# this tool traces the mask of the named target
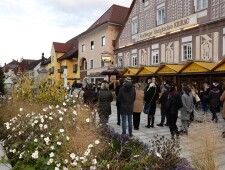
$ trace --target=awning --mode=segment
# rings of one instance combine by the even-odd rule
[[[143,76],[155,74],[156,70],[157,72],[158,67],[151,66],[148,66],[144,67],[140,67],[137,73],[136,74],[136,75],[141,76]]]
[[[187,62],[180,71],[180,73],[206,73],[211,71],[216,65],[216,63],[208,62]]]
[[[135,76],[139,69],[140,68],[126,68],[122,75],[125,76]]]
[[[218,72],[220,72],[225,71],[225,58],[217,64],[213,69],[213,71]]]
[[[118,69],[114,68],[112,69],[108,69],[101,72],[102,75],[109,75],[107,76],[112,75],[118,75],[123,73],[124,69]]]
[[[160,65],[157,70],[156,73],[157,74],[173,74],[177,73],[182,69],[183,65],[170,64],[166,64],[164,65]]]

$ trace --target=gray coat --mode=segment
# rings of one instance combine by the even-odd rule
[[[181,110],[181,120],[190,120],[190,115],[193,110],[194,106],[193,101],[193,96],[191,95],[187,95],[185,92],[182,96],[182,101],[183,107],[179,110]]]
[[[112,92],[107,90],[101,90],[99,91],[98,100],[98,110],[99,114],[110,115],[111,113],[111,103],[113,100]]]
[[[133,86],[131,82],[125,82],[123,86],[124,87],[121,87],[119,91],[118,98],[117,98],[119,102],[120,106],[120,113],[123,114],[128,115],[132,115],[133,113],[134,103],[136,96],[135,88]]]

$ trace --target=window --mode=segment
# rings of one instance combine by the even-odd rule
[[[157,25],[160,25],[165,23],[165,7],[158,9],[157,14]]]
[[[159,50],[155,50],[153,51],[152,52],[152,64],[159,64]]]
[[[208,0],[197,0],[197,11],[204,9],[208,7]]]
[[[123,61],[122,57],[118,57],[118,65],[116,66],[121,67],[123,66]]]
[[[138,21],[139,20],[135,19],[133,20],[132,21],[132,34],[134,34],[138,33]]]
[[[192,44],[190,43],[188,44],[183,44],[182,47],[183,60],[191,60],[192,58]]]
[[[101,41],[102,46],[105,46],[106,44],[106,37],[104,36],[102,36]]]
[[[85,52],[85,44],[82,44],[82,52]]]
[[[83,69],[86,70],[87,70],[87,61],[85,60],[83,60]]]
[[[90,69],[93,69],[93,60],[90,60]]]
[[[137,54],[133,54],[132,57],[132,67],[137,67]]]
[[[104,62],[101,58],[101,67],[104,67]]]
[[[94,41],[91,41],[91,50],[95,49],[94,48]]]

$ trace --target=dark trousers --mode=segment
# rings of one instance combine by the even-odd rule
[[[117,124],[120,124],[121,123],[120,112],[120,107],[118,103],[117,108]]]
[[[178,135],[178,128],[176,124],[178,115],[176,114],[172,114],[168,115],[168,121],[171,134],[172,135],[176,135],[174,134]]]
[[[133,123],[134,129],[139,129],[140,121],[140,117],[141,113],[139,112],[133,112]]]
[[[165,109],[161,109],[161,120],[160,124],[164,124],[165,120],[166,118],[167,120],[166,110]],[[167,122],[168,124],[168,121]]]
[[[217,107],[210,107],[210,110],[212,114],[212,120],[214,120],[218,121],[217,112],[219,112],[219,108],[220,110],[219,106]]]

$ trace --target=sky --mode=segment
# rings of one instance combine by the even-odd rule
[[[64,43],[84,31],[89,27],[105,12],[114,4],[130,7],[132,0],[0,0],[0,66],[10,62],[14,59],[20,61],[21,58],[28,59],[41,59],[41,54],[44,53],[46,58],[50,56],[52,42],[60,42]]]

